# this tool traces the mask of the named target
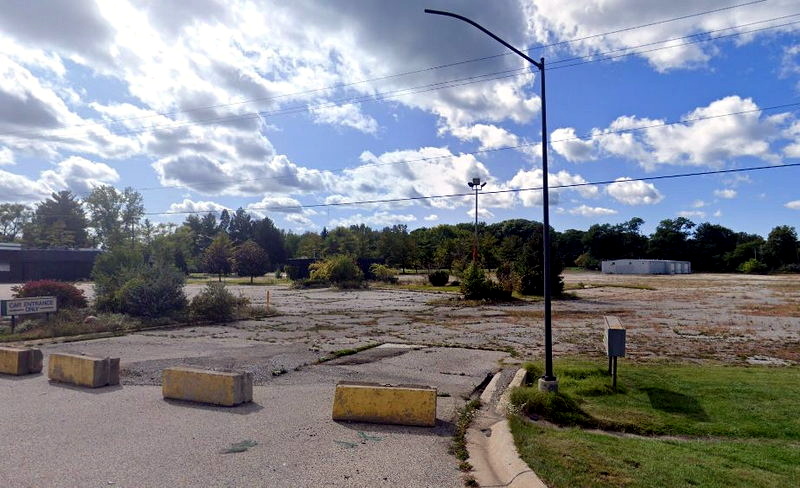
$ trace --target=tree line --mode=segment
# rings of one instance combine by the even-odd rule
[[[472,223],[446,224],[409,230],[406,225],[387,226],[379,230],[362,224],[299,234],[278,229],[269,217],[258,217],[242,209],[188,216],[181,224],[154,224],[145,217],[142,195],[129,188],[120,191],[110,186],[99,186],[82,200],[67,191],[55,193],[32,208],[20,204],[0,203],[0,242],[20,242],[32,248],[94,248],[139,247],[145,256],[170,263],[184,272],[209,272],[220,276],[234,272],[247,277],[282,268],[290,257],[320,258],[343,254],[363,258],[379,258],[399,269],[447,269],[461,271],[473,260],[474,228]],[[800,271],[800,255],[797,231],[791,226],[776,226],[766,238],[706,222],[697,224],[683,217],[662,220],[651,235],[642,234],[643,219],[637,217],[618,224],[595,224],[584,230],[553,231],[553,254],[558,270],[573,266],[595,269],[606,259],[639,258],[683,260],[692,262],[693,270],[705,272],[733,272]],[[477,258],[484,268],[497,269],[503,262],[511,265],[524,261],[529,266],[541,261],[541,223],[522,219],[513,219],[491,224],[479,223]]]

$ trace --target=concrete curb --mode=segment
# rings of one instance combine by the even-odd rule
[[[508,399],[511,389],[522,384],[526,373],[525,369],[519,369],[496,405],[483,405],[478,415],[466,433],[467,449],[470,456],[468,460],[473,467],[472,475],[481,487],[535,488],[547,488],[543,482],[519,456],[514,443],[509,424],[505,416],[509,404]],[[498,372],[489,385],[495,387],[500,374]],[[490,394],[485,398],[491,398]]]

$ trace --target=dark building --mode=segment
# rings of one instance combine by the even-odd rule
[[[66,281],[77,281],[89,278],[96,258],[101,251],[90,249],[71,250],[67,249],[25,249],[15,244],[0,244],[0,283],[19,283],[42,279],[52,279]]]

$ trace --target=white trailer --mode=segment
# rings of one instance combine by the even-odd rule
[[[687,261],[661,260],[627,259],[602,261],[601,269],[604,274],[687,274],[691,273],[691,263]]]

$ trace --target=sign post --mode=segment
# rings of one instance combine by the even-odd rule
[[[11,332],[14,332],[16,325],[16,316],[43,313],[48,314],[57,311],[57,298],[49,296],[47,297],[32,297],[7,300],[0,300],[0,316],[11,316]]]

